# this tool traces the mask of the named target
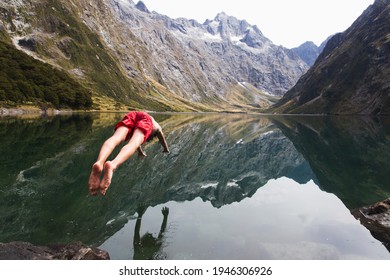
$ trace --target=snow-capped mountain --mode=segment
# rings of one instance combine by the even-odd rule
[[[118,100],[136,107],[169,110],[197,110],[243,108],[255,108],[266,107],[295,84],[299,77],[307,71],[309,67],[296,52],[274,44],[262,34],[259,28],[243,20],[221,13],[211,20],[207,20],[203,23],[183,18],[173,19],[155,12],[150,12],[143,2],[134,3],[130,0],[66,1],[60,0],[44,0],[28,1],[4,0],[0,5],[3,11],[0,22],[17,47],[40,59],[55,65],[67,71],[80,81],[92,87],[97,96],[106,96],[111,100]],[[98,70],[93,69],[96,63],[100,64]],[[120,77],[127,81],[118,81],[115,77]]]

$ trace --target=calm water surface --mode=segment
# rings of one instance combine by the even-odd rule
[[[153,114],[164,130],[172,153],[163,155],[161,146],[155,142],[143,146],[148,158],[140,160],[135,156],[117,170],[106,196],[92,197],[88,194],[87,183],[91,167],[104,140],[112,134],[114,124],[121,118],[122,114],[84,114],[77,115],[31,118],[0,117],[0,242],[20,240],[42,245],[56,243],[80,241],[108,251],[112,259],[344,259],[390,259],[388,232],[377,233],[361,224],[358,218],[359,209],[390,197],[390,120],[385,118],[319,117],[269,117],[253,115],[181,114]]]

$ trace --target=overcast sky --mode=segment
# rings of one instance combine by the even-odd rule
[[[312,41],[318,45],[322,43],[327,37],[338,32],[342,32],[350,26],[374,0],[142,0],[146,5],[150,11],[154,11],[172,18],[184,17],[190,19],[194,19],[201,23],[208,19],[213,19],[220,12],[224,12],[241,20],[245,19],[249,24],[257,25],[264,35],[274,43],[278,45],[282,45],[289,48],[296,47],[307,41]],[[139,0],[133,0],[136,4]]]

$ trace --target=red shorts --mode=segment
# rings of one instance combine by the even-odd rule
[[[118,122],[115,127],[115,131],[118,127],[124,126],[126,127],[130,130],[129,131],[126,137],[126,141],[130,139],[132,137],[134,130],[138,128],[139,129],[143,132],[144,136],[144,144],[151,134],[153,129],[153,122],[151,116],[144,112],[136,111],[132,111],[125,115],[125,117],[121,120],[123,121]]]

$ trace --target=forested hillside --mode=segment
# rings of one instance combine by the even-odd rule
[[[0,41],[0,102],[6,105],[12,103],[12,105],[26,103],[40,104],[43,107],[67,108],[78,109],[89,109],[92,105],[91,92],[72,79],[64,72],[56,69],[48,64],[39,61],[16,49],[6,42]]]

